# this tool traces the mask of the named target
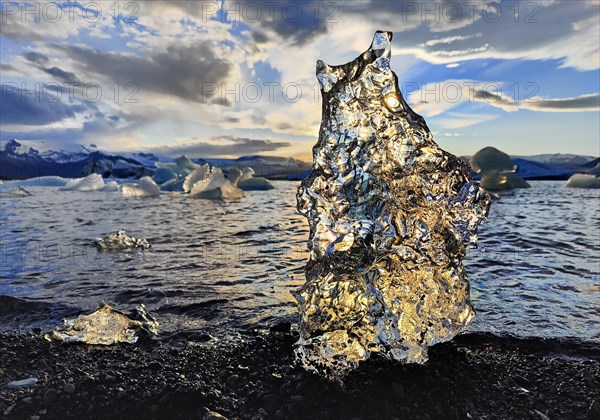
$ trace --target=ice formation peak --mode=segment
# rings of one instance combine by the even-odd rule
[[[439,148],[424,120],[407,105],[398,86],[398,79],[389,66],[392,33],[377,31],[369,49],[351,62],[338,66],[330,66],[321,61],[317,62],[317,74],[323,99],[322,120],[318,142],[313,149],[313,166],[310,174],[302,183],[297,193],[298,209],[308,220],[310,227],[308,243],[310,258],[305,268],[306,284],[296,292],[301,318],[297,356],[304,366],[339,378],[374,353],[396,360],[421,363],[427,360],[427,347],[436,343],[449,340],[473,320],[475,315],[469,299],[469,286],[462,264],[468,245],[476,241],[476,229],[487,215],[490,201],[488,194],[471,181],[467,165],[457,157]]]

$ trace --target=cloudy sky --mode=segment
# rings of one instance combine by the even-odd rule
[[[187,153],[194,157],[228,157],[252,154],[286,155],[308,160],[318,132],[321,107],[314,65],[318,58],[332,65],[348,62],[368,47],[375,29],[394,31],[392,64],[408,102],[426,119],[440,146],[458,155],[468,155],[490,144],[514,155],[561,152],[600,155],[600,4],[598,0],[560,1],[461,1],[401,2],[364,0],[311,2],[289,1],[200,1],[176,2],[111,0],[94,2],[2,2],[0,26],[1,59],[0,68],[1,90],[0,139],[43,140],[49,148],[72,148],[74,144],[94,144],[107,151],[150,151],[172,156]]]

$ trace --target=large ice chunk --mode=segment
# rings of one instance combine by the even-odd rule
[[[422,363],[427,360],[427,346],[449,340],[464,329],[475,317],[469,298],[469,285],[462,263],[468,245],[477,241],[476,230],[487,214],[490,202],[488,194],[470,179],[468,167],[463,161],[438,147],[424,120],[407,105],[398,87],[398,81],[389,64],[392,33],[377,31],[370,48],[350,63],[336,67],[317,61],[317,78],[321,87],[323,110],[319,139],[313,150],[313,165],[311,173],[302,183],[297,194],[298,210],[307,217],[310,227],[308,243],[310,258],[305,268],[306,284],[296,292],[301,316],[297,355],[304,366],[339,377],[375,352],[394,360]]]
[[[137,307],[135,313],[128,315],[104,303],[94,312],[88,315],[82,315],[75,319],[65,321],[65,326],[56,328],[44,336],[48,341],[58,341],[70,343],[84,343],[94,345],[109,345],[119,343],[136,343],[141,335],[156,335],[158,324],[147,312],[143,304]]]

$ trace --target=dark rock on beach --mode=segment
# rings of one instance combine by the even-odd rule
[[[119,345],[107,347],[51,343],[42,339],[41,335],[0,334],[0,417],[14,419],[197,419],[239,418],[243,419],[408,418],[437,419],[441,418],[530,419],[598,418],[600,410],[600,346],[596,344],[553,340],[502,338],[489,335],[462,335],[451,342],[431,347],[429,363],[422,365],[405,365],[374,358],[363,364],[340,384],[306,371],[294,364],[293,345],[297,337],[285,324],[279,328],[244,335],[244,339],[226,343],[194,343],[175,348],[154,340],[135,345]],[[35,387],[10,389],[5,385],[11,381],[31,377],[39,378]]]

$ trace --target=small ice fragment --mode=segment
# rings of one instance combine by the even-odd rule
[[[263,177],[254,177],[255,171],[250,167],[245,167],[242,172],[242,174],[237,183],[237,186],[241,189],[245,191],[256,190],[267,190],[274,189],[274,186],[270,182],[270,181]]]
[[[149,242],[145,239],[140,239],[126,235],[125,230],[120,230],[117,232],[110,233],[106,238],[98,238],[96,241],[96,246],[98,250],[112,252],[136,248],[141,248],[145,249],[150,248]]]
[[[36,378],[30,377],[32,378],[28,378],[20,380],[9,382],[7,385],[8,388],[15,389],[23,388],[34,387],[37,385],[38,379]]]
[[[75,319],[65,320],[64,327],[57,327],[44,336],[49,341],[58,341],[68,343],[84,343],[94,345],[110,345],[118,343],[136,343],[141,335],[151,336],[157,334],[158,322],[149,315],[143,304],[139,305],[133,314],[128,315],[111,307],[104,302],[96,311],[88,315],[82,315]]]

